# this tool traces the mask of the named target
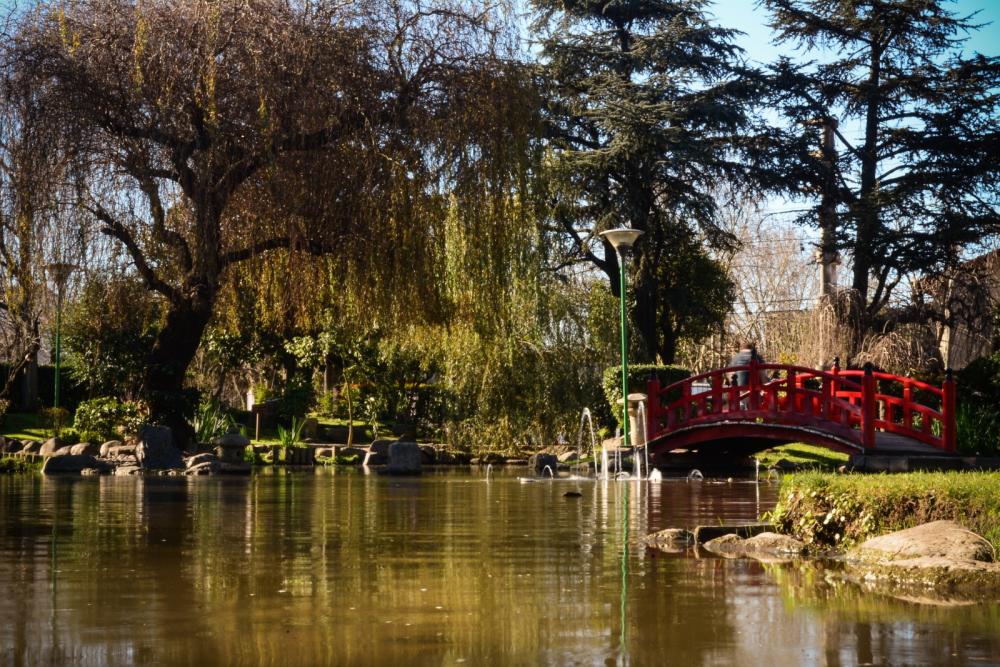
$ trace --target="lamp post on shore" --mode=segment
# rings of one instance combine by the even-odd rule
[[[60,399],[61,339],[61,322],[65,285],[73,271],[79,268],[74,264],[62,262],[50,263],[46,268],[49,276],[56,286],[57,294],[55,354],[54,361],[55,370],[54,379],[54,385],[53,408],[59,408]]]
[[[620,326],[621,348],[622,387],[623,417],[622,427],[623,437],[623,448],[627,449],[629,445],[628,388],[627,333],[625,255],[630,251],[637,240],[644,232],[640,230],[625,228],[616,228],[599,233],[605,239],[615,248],[619,261],[620,287]]]

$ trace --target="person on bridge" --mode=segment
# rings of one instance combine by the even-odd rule
[[[741,340],[738,344],[738,350],[729,362],[729,366],[748,366],[754,359],[759,363],[764,363],[764,359],[757,351],[755,343],[747,340]],[[749,384],[749,370],[742,370],[734,373],[734,384],[738,386],[745,386]],[[766,375],[764,371],[761,371],[761,378],[762,382],[766,382]]]

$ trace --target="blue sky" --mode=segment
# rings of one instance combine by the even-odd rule
[[[711,10],[722,26],[736,28],[745,33],[738,42],[746,51],[750,59],[762,63],[771,62],[781,54],[793,55],[785,50],[791,47],[776,47],[771,43],[773,36],[767,25],[768,13],[762,9],[758,8],[756,0],[715,0]],[[975,22],[991,24],[971,34],[966,46],[967,52],[975,51],[994,56],[1000,55],[1000,0],[957,0],[950,4],[950,9],[962,16],[978,12]]]

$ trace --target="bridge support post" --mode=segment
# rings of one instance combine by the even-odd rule
[[[865,449],[871,449],[875,447],[876,389],[872,363],[868,362],[864,367],[864,375],[862,385],[862,444]]]
[[[652,439],[659,431],[659,416],[661,408],[660,399],[661,388],[659,379],[655,378],[647,382],[646,423],[646,436],[647,440]]]
[[[945,378],[942,388],[942,438],[945,450],[953,453],[957,450],[956,435],[956,417],[955,413],[956,401],[956,386],[953,372],[950,368],[946,369]]]

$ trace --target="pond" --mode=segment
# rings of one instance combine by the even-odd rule
[[[432,471],[418,478],[389,478],[356,470],[266,471],[248,478],[109,477],[60,479],[25,475],[0,476],[0,664],[157,665],[262,664],[296,665],[579,664],[585,665],[732,664],[738,665],[983,664],[1000,659],[1000,606],[935,607],[866,594],[811,564],[782,565],[657,552],[640,546],[639,537],[665,527],[754,519],[774,503],[776,486],[723,481],[643,483],[582,480],[520,481],[526,470],[500,472],[490,480],[467,471]]]

